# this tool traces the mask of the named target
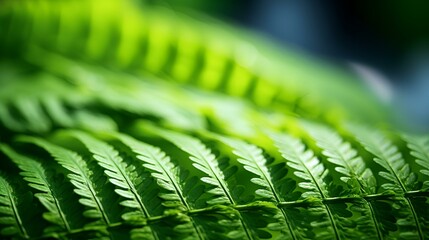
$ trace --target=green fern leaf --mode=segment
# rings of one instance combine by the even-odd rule
[[[28,240],[29,236],[26,230],[27,226],[24,225],[22,218],[22,212],[19,211],[18,205],[19,205],[16,193],[12,187],[9,183],[4,177],[0,175],[0,224],[5,225],[1,229],[0,233],[5,236],[19,236]]]
[[[287,160],[287,165],[294,169],[294,175],[302,180],[297,184],[306,191],[300,196],[303,198],[316,198],[325,199],[328,195],[328,191],[325,183],[322,179],[327,175],[327,171],[322,164],[314,155],[310,150],[305,151],[305,147],[300,140],[285,134],[272,134],[271,136],[283,157]],[[337,239],[340,239],[339,231],[336,223],[328,206],[324,206],[326,207],[319,209],[320,214],[326,214],[329,218],[323,222],[324,225],[331,225],[330,226]],[[322,224],[322,221],[318,222]]]
[[[376,189],[374,188],[376,181],[370,169],[365,167],[366,165],[362,158],[357,155],[357,151],[352,148],[350,143],[346,142],[333,130],[323,126],[312,124],[305,124],[305,126],[316,141],[318,146],[323,149],[322,154],[327,157],[328,161],[337,166],[335,170],[343,175],[340,179],[349,185],[352,191],[357,191],[356,193],[364,196],[367,194],[375,194]],[[363,203],[359,206],[354,205],[355,210],[361,214],[361,216],[357,222],[357,227],[365,229],[365,232],[376,231],[379,239],[384,235],[381,230],[378,221],[379,218],[383,218],[383,215],[377,216],[375,215],[373,203],[364,198]],[[351,183],[349,181],[356,181],[358,184]]]
[[[227,179],[218,164],[216,157],[202,142],[195,138],[186,135],[171,131],[156,129],[156,133],[171,142],[190,155],[189,159],[193,162],[191,165],[206,175],[200,178],[201,181],[211,186],[209,193],[215,196],[207,201],[207,204],[212,205],[216,205],[220,204],[225,205],[236,205],[236,198],[235,200],[228,186]],[[247,238],[253,239],[252,235],[241,214],[239,214],[242,227],[245,235],[241,237],[247,236]]]
[[[160,197],[166,200],[165,204],[172,205],[170,206],[189,210],[190,208],[182,189],[178,175],[177,168],[171,161],[169,157],[163,152],[160,149],[139,141],[124,134],[118,134],[117,137],[137,155],[137,158],[143,162],[143,166],[150,171],[152,176],[157,180],[157,184],[167,192],[171,194],[160,194]]]
[[[371,170],[366,165],[362,158],[358,154],[356,150],[352,148],[350,143],[346,142],[333,130],[320,125],[310,124],[305,124],[306,129],[310,132],[311,136],[315,139],[318,146],[323,150],[322,153],[330,163],[336,165],[335,170],[336,171],[344,176],[340,178],[343,182],[350,184],[351,191],[360,191],[357,193],[370,194],[374,194],[376,190],[372,187],[376,185],[375,178]],[[357,181],[359,187],[355,189]]]
[[[331,196],[326,181],[331,184],[329,178],[325,179],[328,170],[324,168],[323,164],[317,158],[311,150],[305,150],[305,146],[300,140],[285,134],[273,134],[271,136],[283,157],[287,160],[288,165],[295,170],[294,175],[300,179],[298,185],[306,191],[300,196],[305,199],[317,198],[322,200],[323,207],[319,209],[319,215],[324,215],[327,217],[323,224],[332,228],[333,233],[337,239],[346,239],[359,236],[380,236],[379,231],[373,219],[371,222],[371,217],[374,218],[374,214],[371,211],[371,207],[360,201],[343,199],[334,197],[331,202],[329,197]],[[368,230],[365,232],[358,231],[350,232],[349,229],[350,224]],[[359,214],[363,217],[358,221],[349,217],[355,214]],[[317,220],[318,223],[322,224],[322,220]],[[372,217],[365,216],[366,213]],[[319,237],[323,238],[325,236],[321,235]]]
[[[156,133],[160,135],[164,138],[176,145],[181,149],[189,154],[194,167],[206,175],[207,176],[202,177],[201,181],[208,184],[212,186],[210,192],[215,194],[217,197],[207,202],[211,205],[216,204],[234,204],[233,197],[228,189],[228,185],[225,179],[224,174],[219,167],[216,158],[206,146],[202,142],[195,138],[182,134],[170,131],[167,131],[159,129]]]
[[[196,233],[192,231],[192,226],[189,225],[189,217],[183,216],[180,218],[168,215],[156,215],[162,213],[162,203],[158,198],[158,187],[154,185],[155,183],[148,179],[141,180],[137,177],[139,173],[134,166],[130,166],[119,154],[112,146],[93,137],[83,132],[70,132],[69,134],[83,143],[93,155],[93,157],[102,168],[104,168],[104,172],[108,177],[109,182],[115,186],[115,193],[125,199],[119,203],[125,207],[138,210],[129,212],[123,214],[122,218],[132,224],[136,224],[144,227],[134,229],[131,233],[132,239],[138,239],[143,235],[147,238],[152,238],[157,239],[166,237],[183,238]],[[159,225],[153,226],[149,223],[153,221],[166,221],[175,222],[176,226],[173,228],[167,225]],[[160,218],[162,220],[154,220]]]
[[[49,176],[49,174],[43,166],[37,161],[29,158],[16,152],[6,145],[1,145],[0,148],[21,170],[21,176],[27,181],[29,186],[38,191],[38,192],[33,195],[36,196],[48,212],[44,213],[43,216],[46,220],[57,226],[64,231],[69,232],[74,228],[81,225],[76,218],[76,212],[74,212],[72,199],[65,199],[66,195],[64,192],[67,188],[58,189],[58,186],[53,185],[54,179]],[[48,232],[58,231],[53,227],[46,230]]]
[[[397,147],[380,132],[363,128],[356,126],[350,128],[362,145],[371,153],[375,156],[374,161],[386,170],[382,171],[378,174],[389,182],[382,185],[385,190],[390,190],[396,192],[405,192],[413,190],[415,181],[417,176],[412,172],[408,163],[407,164],[399,151],[398,151]]]
[[[258,177],[251,178],[251,182],[261,187],[255,191],[255,194],[267,200],[276,202],[277,204],[281,204],[281,199],[278,192],[275,187],[271,178],[271,175],[267,167],[267,162],[263,154],[262,150],[254,145],[249,144],[243,141],[238,140],[230,138],[219,136],[218,139],[229,146],[234,149],[233,153],[238,157],[238,161],[242,164],[244,169]],[[284,226],[288,228],[289,231],[282,237],[292,239],[296,239],[295,234],[291,225],[291,221],[286,213],[281,207],[280,209],[282,217],[277,221],[283,221],[276,223]]]
[[[102,197],[102,193],[93,180],[95,174],[89,170],[87,162],[79,155],[77,153],[55,145],[39,138],[25,137],[21,137],[19,141],[23,141],[35,144],[43,148],[51,154],[58,163],[70,172],[67,176],[72,184],[74,185],[74,192],[80,196],[79,202],[88,208],[88,209],[83,212],[83,216],[96,220],[95,222],[88,224],[91,225],[100,225],[108,227],[111,224],[118,222],[119,211],[111,206],[115,204]]]
[[[398,151],[397,147],[379,131],[366,129],[358,126],[351,126],[350,129],[363,146],[371,153],[375,156],[374,161],[386,170],[378,173],[383,178],[389,182],[381,185],[382,188],[389,191],[406,193],[409,191],[413,190],[415,182],[417,178],[416,174],[412,172],[408,163],[407,164],[399,151]],[[422,228],[411,200],[406,196],[406,208],[409,209],[409,213],[408,217],[412,220],[406,220],[406,218],[401,219],[402,225],[415,226],[417,229],[419,238],[423,238]]]
[[[409,135],[404,135],[403,138],[407,141],[407,145],[411,151],[410,154],[416,158],[415,162],[424,169],[420,169],[420,173],[422,173],[425,178],[423,180],[423,189],[428,189],[429,187],[429,137],[425,136],[426,137],[420,137]]]
[[[328,170],[324,168],[323,164],[315,157],[313,152],[310,150],[305,151],[305,147],[300,140],[287,135],[273,134],[272,137],[275,143],[282,155],[287,161],[288,166],[295,170],[294,175],[302,180],[299,184],[299,186],[307,191],[302,194],[302,198],[308,198],[312,197],[319,198],[326,198],[329,193],[326,184],[323,180],[328,173]]]
[[[81,126],[79,119],[80,112],[76,109],[80,108],[88,102],[90,98],[71,84],[58,77],[56,77],[51,74],[39,72],[24,73],[20,73],[18,69],[25,66],[17,64],[10,67],[6,70],[0,69],[0,75],[12,75],[8,81],[0,80],[2,87],[0,91],[0,99],[2,99],[2,103],[0,103],[0,121],[11,130],[22,132],[28,131],[37,133],[46,132],[56,126],[65,127]]]
[[[156,180],[160,188],[164,189],[167,193],[160,192],[159,197],[165,200],[162,204],[168,208],[176,208],[186,212],[192,211],[191,203],[189,204],[183,191],[177,168],[167,155],[158,148],[152,146],[139,141],[123,134],[116,134],[116,137],[122,141],[126,146],[130,147],[133,152],[137,154],[137,158],[143,162],[143,166],[147,169]],[[194,220],[196,219],[191,219],[195,231],[198,235],[198,239],[204,239],[204,233],[202,233],[197,225],[202,225]]]
[[[219,140],[226,144],[234,149],[233,153],[239,157],[238,160],[243,166],[244,169],[258,177],[252,178],[251,181],[255,184],[260,186],[260,189],[256,190],[256,194],[265,199],[272,201],[279,201],[277,194],[274,189],[273,183],[271,182],[270,175],[266,166],[266,159],[262,154],[262,150],[257,147],[253,145],[248,144],[242,141],[230,138],[224,137],[218,137]]]
[[[111,146],[83,132],[70,132],[69,134],[83,143],[93,155],[94,160],[104,169],[104,172],[108,177],[109,182],[115,186],[115,191],[117,194],[125,199],[120,203],[121,205],[139,211],[136,213],[133,212],[123,215],[123,218],[128,219],[132,218],[133,219],[137,216],[141,216],[143,221],[151,216],[151,214],[148,209],[132,180],[130,178],[129,174],[130,174],[129,170],[117,151]],[[151,237],[155,239],[159,239],[158,233],[151,229]]]

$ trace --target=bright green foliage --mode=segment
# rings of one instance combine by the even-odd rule
[[[0,5],[0,239],[339,239],[429,239],[429,137],[381,129],[348,123],[352,120],[362,120],[368,125],[378,123],[389,126],[387,111],[347,74],[289,51],[279,50],[253,35],[210,20],[201,21],[158,7],[136,1],[62,1],[4,0]]]

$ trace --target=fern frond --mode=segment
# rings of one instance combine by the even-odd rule
[[[365,194],[374,194],[376,190],[373,186],[376,186],[376,180],[372,172],[362,158],[358,154],[356,150],[352,148],[351,144],[343,140],[337,132],[327,127],[314,124],[305,124],[305,127],[309,132],[316,142],[317,145],[322,149],[322,153],[327,159],[331,163],[335,165],[335,171],[344,176],[339,179],[348,184],[351,191],[358,191],[358,194],[362,193]]]
[[[415,162],[420,166],[423,168],[419,171],[424,177],[422,190],[428,190],[429,188],[429,137],[427,136],[421,136],[421,137],[410,135],[404,135],[403,137],[406,142],[408,143],[407,145],[410,150],[411,150],[410,154],[416,158]]]
[[[429,137],[425,136],[418,136],[407,134],[402,136],[407,143],[408,148],[411,150],[410,154],[416,158],[415,161],[421,167],[420,172],[423,175],[421,191],[427,192],[429,188]],[[429,208],[427,207],[429,203],[429,198],[423,196],[421,197],[415,197],[410,199],[413,208],[417,210],[416,213],[421,226],[424,239],[429,238]]]
[[[369,235],[373,232],[373,237],[377,236],[381,240],[385,234],[380,228],[379,219],[385,217],[382,215],[375,215],[373,203],[365,198],[366,195],[376,193],[376,180],[372,172],[367,166],[363,159],[359,156],[357,151],[353,149],[350,143],[343,140],[337,132],[327,127],[310,123],[305,123],[304,127],[310,134],[322,150],[322,154],[326,157],[329,162],[335,165],[335,171],[341,174],[340,180],[348,185],[348,189],[347,193],[363,196],[362,201],[353,201],[350,210],[361,215],[354,223],[356,228],[363,229],[358,233],[363,233]]]
[[[409,164],[405,160],[397,148],[392,142],[379,131],[375,130],[371,130],[358,126],[352,125],[349,128],[364,147],[368,151],[375,156],[374,161],[382,167],[386,171],[380,171],[379,175],[383,178],[388,181],[380,186],[387,191],[398,192],[404,194],[410,191],[414,190],[414,185],[417,179],[417,175],[411,171]],[[408,225],[417,228],[419,238],[422,239],[423,237],[422,229],[416,211],[413,206],[412,202],[409,197],[405,197],[406,207],[409,211],[409,215],[407,217],[412,219],[407,221],[403,217],[403,225]]]
[[[192,165],[197,169],[207,175],[200,180],[214,187],[209,191],[218,197],[214,199],[210,200],[209,205],[220,204],[235,204],[233,197],[228,188],[228,185],[225,179],[224,173],[221,170],[218,164],[216,157],[202,142],[195,138],[182,134],[176,132],[163,130],[159,129],[158,134],[164,138],[171,142],[190,155],[190,159],[193,163]]]
[[[323,180],[327,175],[328,171],[314,154],[311,150],[305,150],[305,146],[300,140],[285,134],[272,134],[271,136],[283,157],[287,160],[286,164],[294,170],[294,175],[302,180],[298,185],[307,191],[302,194],[302,198],[314,197],[323,199],[329,196],[328,190],[326,184]]]
[[[27,232],[27,226],[24,225],[22,218],[23,213],[19,211],[17,195],[12,187],[6,179],[6,178],[0,175],[0,224],[5,226],[1,227],[0,233],[4,236],[12,237],[15,236],[19,236],[28,240],[29,236]]]
[[[118,151],[110,145],[91,136],[84,132],[68,132],[68,134],[74,137],[84,144],[91,153],[93,157],[104,170],[105,175],[108,177],[108,181],[115,186],[114,192],[125,199],[119,203],[125,207],[136,210],[134,211],[128,211],[122,215],[123,219],[132,225],[142,226],[131,231],[131,238],[136,239],[143,237],[152,239],[169,238],[174,238],[181,239],[194,234],[189,218],[185,215],[170,217],[171,214],[163,215],[163,208],[161,200],[158,197],[158,187],[152,179],[143,177],[140,180],[139,175],[144,173],[138,171],[136,167],[131,165],[120,156]],[[170,224],[164,224],[150,225],[155,219],[155,222],[170,220]]]
[[[405,192],[413,190],[415,181],[417,177],[415,173],[411,172],[411,169],[408,163],[406,163],[402,155],[389,139],[380,132],[376,130],[371,130],[356,126],[351,126],[350,129],[355,136],[364,147],[367,150],[375,156],[374,161],[382,167],[386,171],[382,171],[378,174],[383,178],[389,182],[381,185],[385,190],[390,190],[396,192]]]
[[[118,222],[119,211],[115,209],[111,206],[116,204],[112,200],[106,199],[101,195],[102,193],[93,179],[95,174],[91,171],[86,161],[81,156],[74,152],[58,146],[39,138],[27,137],[21,137],[20,141],[31,143],[39,146],[49,152],[60,165],[69,171],[67,175],[74,187],[74,192],[80,196],[79,202],[87,208],[83,213],[84,216],[96,221],[88,225],[100,225],[108,227],[111,224]]]
[[[270,178],[270,174],[266,165],[266,159],[262,154],[262,150],[254,145],[248,144],[242,141],[235,139],[219,136],[217,139],[234,149],[233,153],[238,157],[237,161],[242,164],[244,169],[249,172],[257,176],[256,178],[252,178],[251,182],[263,188],[256,190],[255,193],[264,199],[271,201],[275,201],[280,202],[279,197]]]
[[[35,160],[29,158],[16,152],[11,148],[5,145],[0,145],[0,150],[4,153],[18,166],[25,181],[27,181],[29,186],[38,191],[38,192],[33,195],[36,196],[48,212],[44,213],[43,216],[46,220],[55,225],[59,228],[67,232],[71,232],[72,229],[82,225],[82,223],[76,219],[76,210],[73,200],[69,194],[65,193],[68,189],[63,185],[61,189],[54,185],[55,181],[49,174],[42,164]],[[46,229],[47,232],[57,231],[57,228],[51,227],[53,228]]]
[[[136,209],[137,213],[132,212],[123,215],[123,219],[133,219],[137,216],[141,216],[144,219],[150,218],[151,214],[138,191],[136,186],[130,178],[130,170],[126,165],[122,158],[120,157],[118,152],[111,146],[83,132],[69,132],[69,134],[77,139],[85,145],[87,149],[91,152],[93,157],[104,170],[104,172],[108,177],[109,182],[115,186],[115,192],[120,196],[126,199],[120,203],[121,205],[132,209]],[[158,233],[151,229],[151,237],[155,239],[160,239]]]
[[[319,215],[327,215],[327,217],[323,224],[331,227],[336,239],[349,238],[353,236],[348,230],[348,224],[356,224],[355,220],[351,219],[346,220],[345,216],[353,215],[353,211],[348,209],[346,201],[342,202],[340,199],[336,202],[326,202],[330,196],[325,179],[328,171],[310,149],[306,150],[304,144],[298,139],[286,134],[270,133],[271,137],[282,155],[287,162],[285,163],[294,170],[294,175],[300,179],[298,186],[306,190],[301,196],[303,199],[313,199],[311,198],[321,199],[324,204],[324,207],[319,209]],[[322,224],[322,220],[317,222]]]
[[[215,137],[227,145],[234,149],[233,153],[238,157],[237,161],[243,165],[243,168],[257,177],[251,178],[251,182],[252,182],[260,187],[255,192],[255,194],[261,197],[261,198],[276,202],[277,204],[281,204],[281,198],[279,193],[276,189],[271,178],[271,175],[267,167],[267,162],[265,158],[261,149],[254,145],[252,145],[240,140],[219,136],[220,137]],[[291,221],[286,213],[281,207],[280,209],[283,219],[278,221],[284,221],[284,225],[286,225],[288,229],[287,233],[283,237],[287,238],[296,239],[295,234],[291,225]]]
[[[161,149],[139,141],[124,134],[115,134],[116,137],[133,151],[138,159],[143,162],[143,166],[149,171],[150,171],[152,176],[156,181],[159,187],[166,191],[164,192],[160,192],[159,197],[163,199],[163,205],[168,208],[174,208],[188,212],[192,210],[192,208],[187,199],[183,191],[177,167],[171,161],[169,157]],[[204,239],[204,235],[200,231],[198,225],[193,218],[191,220],[195,231],[199,239]]]
[[[210,205],[216,205],[220,204],[225,205],[236,205],[236,201],[228,186],[227,180],[219,165],[215,155],[199,140],[184,134],[160,129],[156,129],[155,133],[174,144],[179,148],[190,155],[189,159],[193,162],[192,165],[194,167],[204,174],[206,175],[199,180],[211,186],[210,190],[208,192],[214,196],[206,202]],[[242,214],[239,214],[241,225],[245,235],[241,237],[252,239],[254,238],[243,218]]]
[[[50,74],[36,71],[29,73],[15,73],[13,68],[25,67],[17,63],[9,67],[13,69],[0,69],[0,74],[11,75],[6,81],[0,80],[2,87],[0,91],[0,98],[2,102],[0,105],[0,121],[9,129],[14,131],[23,132],[27,131],[39,133],[46,132],[57,126],[66,127],[79,126],[79,121],[77,114],[79,108],[88,103],[89,97],[67,82]]]
[[[184,194],[180,181],[177,168],[166,154],[158,148],[137,140],[124,134],[117,134],[117,138],[127,146],[137,155],[136,158],[143,162],[143,166],[150,171],[152,176],[157,180],[157,184],[167,192],[172,194],[160,194],[160,197],[165,200],[164,205],[181,208],[188,211],[190,207]]]
[[[166,200],[163,204],[167,206],[172,206],[170,200],[181,201],[179,208],[184,208],[190,215],[197,233],[200,238],[205,238],[216,239],[219,237],[225,237],[234,239],[245,237],[243,230],[239,229],[244,227],[237,223],[237,216],[239,213],[233,209],[226,211],[217,211],[213,212],[207,209],[195,209],[195,206],[192,202],[190,195],[198,195],[202,193],[196,193],[192,189],[188,196],[186,187],[178,177],[178,171],[168,157],[159,149],[126,136],[127,135],[119,135],[120,140],[126,145],[130,147],[136,153],[138,158],[144,162],[143,166],[147,168],[157,180],[159,185],[170,192],[174,192],[174,194],[168,194],[160,193],[160,197]],[[218,206],[218,199],[208,201],[212,205]],[[224,218],[229,214],[233,214],[234,217],[230,220]],[[193,187],[196,183],[187,182],[187,185]],[[226,235],[226,229],[230,229],[231,234]],[[211,215],[211,220],[207,223],[207,219]],[[184,142],[184,145],[193,146]],[[201,233],[200,226],[205,234]],[[215,193],[220,194],[218,189]],[[212,188],[209,192],[214,192]],[[219,228],[219,224],[224,227]],[[187,181],[193,181],[192,179]]]
[[[294,175],[302,180],[297,185],[306,190],[301,196],[303,198],[318,198],[323,199],[327,197],[328,193],[325,182],[323,180],[327,173],[327,171],[319,160],[314,155],[310,150],[305,151],[305,147],[300,140],[297,139],[285,134],[272,134],[271,137],[275,143],[275,144],[286,161],[286,164],[294,170]],[[337,239],[339,239],[338,231],[336,225],[328,208],[326,207],[319,210],[322,214],[327,214],[329,217],[324,224],[331,226]]]
[[[183,93],[174,85],[162,84],[155,79],[151,79],[147,82],[128,74],[120,73],[93,65],[80,62],[52,53],[41,50],[37,50],[37,54],[42,54],[46,56],[43,61],[37,60],[37,64],[41,65],[41,67],[54,73],[60,77],[64,77],[71,80],[77,89],[84,89],[91,92],[94,97],[91,101],[99,102],[104,105],[116,110],[120,110],[139,115],[150,115],[161,119],[167,123],[189,129],[205,126],[198,111],[191,111],[175,103],[171,97],[173,94],[176,98]],[[158,100],[152,103],[153,98]],[[52,69],[53,64],[57,67]]]

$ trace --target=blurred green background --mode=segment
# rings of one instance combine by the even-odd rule
[[[395,108],[399,121],[406,122],[420,130],[429,131],[429,1],[421,0],[380,0],[376,1],[366,0],[353,0],[349,1],[335,0],[250,0],[246,1],[232,0],[204,1],[196,0],[165,0],[160,3],[179,11],[191,13],[202,12],[230,23],[241,25],[264,34],[276,40],[285,46],[344,66],[354,72],[364,81],[370,84],[377,94]],[[151,2],[159,4],[159,0]]]
[[[347,114],[356,120],[390,122],[416,131],[429,131],[429,52],[427,24],[429,17],[425,14],[429,4],[422,1],[407,2],[403,1],[345,1],[275,0],[269,1],[253,0],[245,1],[145,0],[111,1],[101,4],[96,1],[23,1],[25,8],[13,1],[4,1],[0,13],[4,13],[4,21],[0,21],[1,52],[6,61],[24,59],[27,63],[53,71],[60,69],[59,62],[44,51],[81,61],[130,72],[142,71],[165,80],[173,79],[179,82],[237,96],[250,95],[244,90],[258,88],[278,93],[269,95],[262,91],[247,97],[262,106],[267,105],[275,98],[276,110],[325,121],[338,121]],[[128,2],[142,5],[141,9]],[[14,10],[9,13],[7,4]]]

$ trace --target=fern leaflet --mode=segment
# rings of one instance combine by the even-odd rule
[[[168,192],[172,193],[174,194],[160,194],[160,197],[168,201],[164,204],[182,208],[183,209],[189,210],[190,208],[180,186],[180,180],[177,175],[176,166],[172,163],[167,155],[158,148],[137,140],[124,134],[117,134],[118,139],[131,149],[137,156],[137,158],[143,162],[143,166],[150,171],[152,176],[156,179],[159,186]]]
[[[244,169],[253,174],[257,176],[257,177],[251,179],[251,182],[261,187],[255,191],[255,194],[263,198],[271,201],[275,201],[279,205],[281,202],[279,195],[271,179],[270,175],[271,175],[266,165],[267,161],[263,155],[262,149],[261,149],[254,145],[247,143],[243,141],[225,137],[219,136],[215,138],[217,138],[224,143],[234,149],[233,153],[238,157],[238,162],[242,164]],[[288,229],[288,238],[296,239],[291,222],[284,209],[280,208],[280,210],[283,216],[283,220]]]
[[[184,196],[176,166],[171,162],[169,157],[162,151],[158,148],[137,140],[124,134],[115,134],[116,137],[133,151],[137,156],[137,158],[143,162],[143,166],[150,171],[152,176],[156,179],[158,185],[168,193],[160,193],[159,197],[165,200],[162,205],[172,208],[177,208],[180,210],[189,212],[191,208],[187,201],[186,197]],[[192,219],[195,231],[196,231],[200,239],[204,238],[199,230],[198,226],[196,226],[194,220]]]
[[[328,173],[328,171],[314,154],[311,150],[305,150],[305,146],[300,140],[285,134],[272,134],[271,136],[283,157],[287,160],[286,164],[295,170],[294,175],[303,180],[299,185],[299,186],[307,191],[301,195],[304,198],[314,197],[323,199],[329,195],[326,184],[323,179]]]
[[[323,150],[322,154],[327,157],[327,160],[336,166],[334,170],[343,175],[340,179],[349,185],[350,191],[354,192],[359,195],[375,194],[376,189],[374,188],[376,180],[371,170],[367,168],[365,163],[361,157],[357,155],[357,151],[351,147],[351,144],[343,140],[338,133],[327,127],[319,125],[306,123],[305,126],[315,140],[318,146]],[[363,198],[365,205],[355,209],[361,212],[362,216],[357,223],[359,227],[366,224],[367,232],[374,226],[378,239],[382,239],[382,234],[372,203]],[[370,221],[364,221],[365,214],[370,216]]]
[[[74,152],[58,146],[39,138],[25,137],[21,137],[20,140],[38,145],[48,151],[58,163],[70,172],[67,176],[72,184],[74,185],[74,192],[80,196],[79,202],[90,209],[83,212],[83,216],[101,221],[102,225],[108,226],[116,221],[112,215],[114,211],[106,205],[106,201],[100,198],[100,190],[96,188],[96,184],[91,180],[94,174],[90,171],[86,162],[81,156]],[[94,224],[100,224],[99,222]]]
[[[410,165],[406,162],[397,148],[391,141],[380,132],[376,130],[371,130],[358,126],[354,125],[349,127],[349,128],[366,150],[373,154],[375,156],[374,161],[386,170],[378,173],[383,178],[389,182],[381,185],[381,187],[388,191],[406,193],[411,190],[412,190],[417,179],[417,175],[411,171]],[[422,229],[416,212],[410,199],[406,196],[406,200],[412,216],[414,223],[406,220],[404,221],[403,225],[407,224],[411,226],[415,225],[420,239],[423,239]]]
[[[386,170],[379,173],[379,175],[390,182],[382,185],[385,190],[390,190],[396,192],[406,192],[412,189],[416,179],[416,175],[411,170],[409,164],[407,164],[395,145],[381,133],[380,132],[367,129],[357,126],[352,126],[350,129],[362,145],[371,153],[375,156],[374,161]]]
[[[407,141],[407,145],[411,150],[410,154],[416,158],[415,162],[424,169],[419,170],[425,177],[423,181],[423,190],[425,190],[429,189],[429,137],[427,136],[421,137],[410,135],[404,135],[403,138]]]
[[[116,187],[115,192],[120,196],[126,199],[120,203],[123,206],[138,210],[139,214],[143,219],[148,218],[151,216],[136,188],[129,176],[129,170],[117,151],[111,146],[85,133],[73,131],[75,132],[69,132],[70,135],[76,138],[86,146],[93,155],[93,157],[102,168],[104,168],[104,173],[108,176],[109,182],[113,184]],[[123,218],[128,219],[132,219],[135,217],[135,213],[123,214]],[[151,234],[154,239],[160,239],[156,232],[152,229]]]
[[[350,184],[351,191],[356,190],[364,194],[374,194],[376,190],[372,187],[376,185],[376,181],[372,172],[366,165],[362,158],[358,155],[356,150],[352,148],[350,143],[346,142],[340,137],[338,133],[324,126],[313,124],[305,124],[306,128],[310,132],[311,136],[315,139],[318,146],[323,150],[322,154],[327,157],[328,161],[336,166],[334,170],[343,175],[340,179],[344,182]],[[354,182],[358,183],[357,189],[354,183]]]
[[[218,197],[217,198],[210,200],[209,204],[213,205],[216,204],[235,204],[233,199],[228,189],[226,180],[223,173],[219,167],[215,156],[202,142],[195,138],[182,134],[176,132],[163,130],[159,129],[158,134],[169,141],[176,145],[181,149],[189,154],[190,154],[190,159],[193,163],[192,165],[199,170],[208,176],[200,179],[204,182],[214,187],[209,191]]]
[[[328,171],[314,154],[311,150],[305,150],[305,146],[300,140],[286,134],[278,134],[272,133],[271,136],[283,157],[287,160],[286,164],[295,170],[294,175],[304,181],[297,184],[299,186],[307,191],[301,195],[304,198],[315,198],[326,199],[329,194],[325,183],[323,180],[328,173]],[[329,207],[325,205],[325,209],[329,219],[330,225],[332,226],[336,239],[340,239],[339,229],[331,211]]]
[[[0,148],[20,169],[24,180],[27,181],[29,186],[40,192],[35,194],[35,195],[46,209],[49,211],[43,214],[44,218],[50,222],[58,226],[68,232],[70,232],[76,224],[72,222],[73,213],[69,206],[65,206],[65,200],[69,201],[72,199],[63,199],[62,192],[56,189],[53,183],[53,179],[49,179],[48,173],[42,165],[42,164],[35,160],[31,159],[16,152],[6,145],[1,145]],[[59,201],[61,197],[63,201]],[[52,231],[55,229],[50,229],[48,230]]]
[[[228,188],[228,184],[222,171],[219,166],[215,155],[199,140],[184,134],[160,129],[156,129],[156,133],[174,144],[182,150],[190,155],[190,159],[193,163],[191,165],[209,177],[202,177],[201,181],[212,186],[212,187],[208,192],[216,196],[206,202],[210,205],[215,205],[219,204],[230,205],[237,205]],[[253,239],[253,237],[241,216],[240,219],[247,238]]]
[[[7,236],[12,236],[17,234],[24,238],[29,238],[26,228],[23,223],[21,214],[18,209],[18,200],[16,194],[14,190],[7,180],[0,174],[0,224],[6,225],[0,231],[2,235]]]

